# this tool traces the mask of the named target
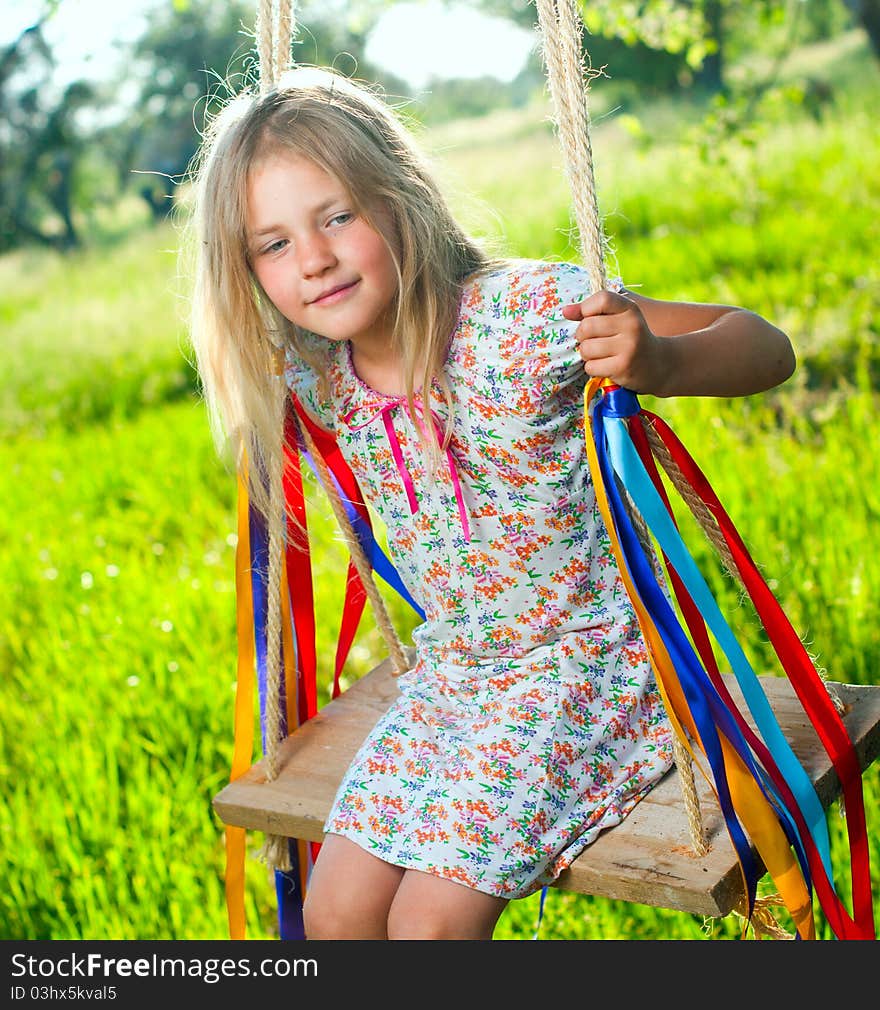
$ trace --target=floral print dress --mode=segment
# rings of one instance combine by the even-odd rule
[[[347,837],[386,862],[436,875],[503,898],[523,897],[551,882],[602,830],[620,822],[671,764],[671,733],[641,636],[597,505],[584,445],[583,399],[587,378],[572,335],[577,324],[563,318],[560,307],[590,295],[589,277],[575,264],[516,259],[465,284],[445,367],[454,402],[451,449],[433,478],[426,471],[415,425],[445,426],[446,403],[434,402],[435,416],[410,415],[405,399],[375,392],[356,375],[349,344],[314,337],[328,354],[329,399],[319,397],[312,370],[289,353],[287,380],[305,408],[333,433],[371,508],[386,527],[390,557],[426,619],[414,630],[415,666],[398,678],[399,695],[362,744],[339,788],[324,830]]]

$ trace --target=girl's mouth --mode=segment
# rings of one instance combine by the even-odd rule
[[[355,287],[360,281],[353,281],[351,283],[331,289],[325,294],[320,296],[310,303],[313,305],[325,306],[333,304],[344,299]]]

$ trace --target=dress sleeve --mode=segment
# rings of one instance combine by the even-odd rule
[[[309,415],[323,428],[332,432],[334,428],[334,411],[331,399],[322,397],[319,385],[318,377],[313,367],[300,356],[294,348],[287,348],[285,363],[285,379],[290,390],[295,395]]]
[[[481,391],[526,420],[538,422],[581,396],[587,379],[574,337],[577,323],[563,318],[562,306],[586,299],[592,292],[588,271],[575,263],[515,262],[509,269],[486,278],[475,304],[469,327],[474,349],[473,361]]]

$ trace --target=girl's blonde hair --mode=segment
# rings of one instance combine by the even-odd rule
[[[327,362],[316,349],[324,342],[305,339],[305,332],[284,318],[265,295],[250,268],[247,250],[247,186],[250,171],[263,157],[283,153],[306,157],[344,184],[357,210],[385,240],[397,268],[399,289],[394,307],[393,345],[399,355],[411,411],[418,379],[427,414],[435,381],[448,408],[445,441],[451,430],[452,397],[443,373],[448,341],[455,326],[463,281],[497,263],[460,229],[403,120],[369,87],[329,69],[300,66],[282,75],[277,88],[261,96],[248,91],[232,99],[210,123],[193,166],[194,205],[190,223],[195,261],[190,332],[215,443],[221,455],[234,458],[238,472],[247,475],[250,498],[265,516],[269,511],[266,475],[282,444],[283,414],[288,405],[279,366],[285,352],[297,353],[318,374],[320,394],[327,397]],[[437,447],[424,438],[424,449],[436,460]]]

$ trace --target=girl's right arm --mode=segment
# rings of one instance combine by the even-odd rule
[[[730,397],[750,395],[777,386],[790,377],[795,367],[795,356],[788,336],[755,312],[733,306],[665,301],[625,292],[600,291],[581,302],[563,307],[564,318],[579,321],[575,336],[588,375],[606,377],[635,392],[664,397],[688,395]]]

